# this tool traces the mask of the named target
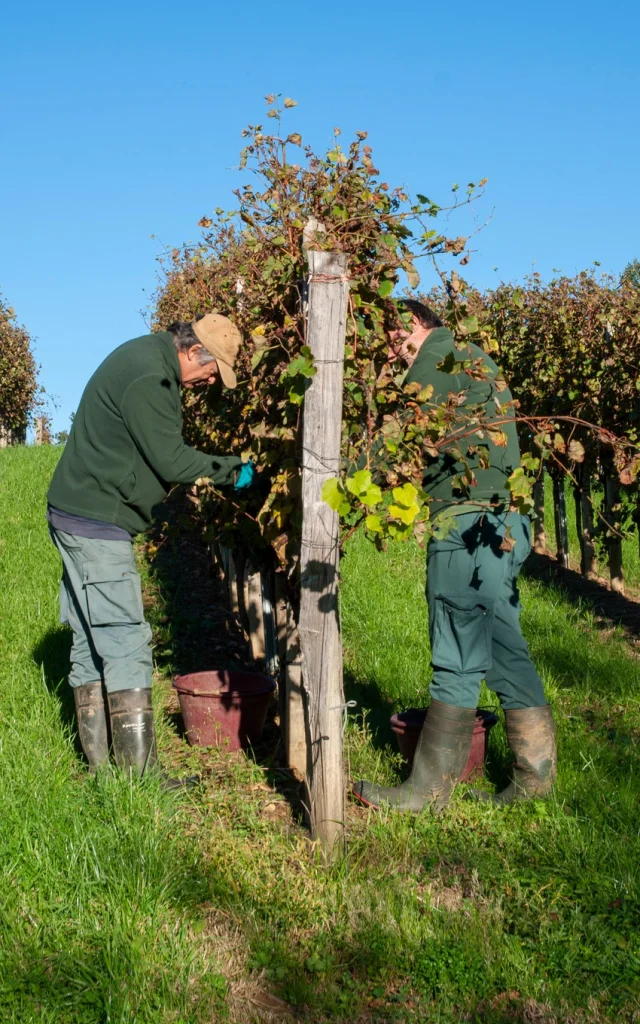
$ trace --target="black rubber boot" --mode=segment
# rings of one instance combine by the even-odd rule
[[[189,787],[195,784],[197,777],[180,780],[168,777],[159,766],[157,752],[151,693],[151,688],[116,691],[108,695],[114,758],[118,766],[125,769],[137,768],[141,775],[151,771],[159,777],[163,788],[167,790],[175,790]]]
[[[98,681],[73,688],[79,739],[92,773],[100,766],[106,764],[109,759],[109,746],[107,728],[107,718],[102,683]]]
[[[459,780],[468,759],[475,722],[475,708],[460,708],[432,700],[419,738],[411,773],[404,783],[396,787],[381,787],[362,780],[352,790],[354,796],[364,805],[378,809],[383,803],[401,811],[418,813],[429,805],[436,814],[447,805],[454,787]]]
[[[473,790],[467,795],[471,798],[487,800],[499,805],[522,799],[543,798],[551,793],[557,772],[557,757],[554,722],[550,705],[539,707],[505,711],[505,726],[509,745],[515,756],[512,780],[504,790],[494,795],[478,790]]]

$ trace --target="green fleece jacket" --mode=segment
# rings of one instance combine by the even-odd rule
[[[241,462],[241,458],[207,455],[186,445],[182,438],[181,377],[179,359],[170,333],[162,332],[128,341],[110,354],[98,368],[86,386],[64,451],[55,471],[48,493],[49,504],[66,512],[114,524],[134,535],[148,527],[152,520],[152,508],[165,498],[172,485],[179,483],[192,483],[201,476],[207,476],[220,486],[233,484]]]
[[[494,398],[503,406],[512,401],[512,395],[506,387],[498,388],[495,382],[500,373],[498,366],[482,349],[471,343],[457,349],[452,333],[447,328],[436,328],[422,345],[405,379],[405,384],[418,383],[423,387],[432,384],[434,391],[425,408],[446,402],[450,393],[463,394],[465,399],[460,408],[459,428],[463,431],[465,424],[465,409],[482,405],[485,409],[487,421],[513,417],[512,407],[501,413],[497,409]],[[509,506],[511,498],[506,483],[507,479],[520,463],[520,450],[515,422],[497,425],[496,431],[502,431],[507,442],[503,445],[495,445],[486,434],[482,440],[474,435],[459,440],[458,446],[465,457],[470,446],[488,449],[490,466],[482,468],[479,454],[468,454],[468,462],[475,475],[476,485],[468,489],[454,486],[454,478],[464,472],[464,465],[446,452],[428,460],[425,468],[423,486],[433,499],[432,517],[454,505],[459,512],[463,505],[475,508],[479,505]],[[482,359],[487,379],[476,380],[464,371],[453,375],[437,368],[449,356],[458,361]]]

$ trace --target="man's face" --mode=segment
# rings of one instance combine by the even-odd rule
[[[199,384],[213,384],[218,377],[218,366],[214,360],[202,366],[199,361],[202,350],[200,346],[194,345],[185,352],[178,353],[181,370],[182,386],[190,389]]]
[[[410,366],[414,361],[419,349],[429,333],[429,329],[422,325],[416,317],[412,315],[409,327],[402,327],[389,332],[389,362],[401,359]]]

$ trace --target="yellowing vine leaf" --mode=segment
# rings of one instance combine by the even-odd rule
[[[369,514],[365,520],[365,524],[366,528],[373,532],[378,533],[382,533],[383,529],[380,517],[377,515]]]

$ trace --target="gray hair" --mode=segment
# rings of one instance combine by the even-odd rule
[[[198,348],[198,363],[202,366],[209,364],[216,361],[214,356],[203,346],[196,336],[191,323],[181,322],[177,321],[167,327],[167,331],[173,334],[173,338],[174,344],[178,353],[187,351],[195,346]]]

